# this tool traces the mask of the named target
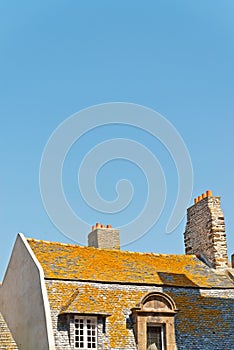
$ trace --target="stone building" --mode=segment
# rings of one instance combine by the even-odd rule
[[[215,197],[209,192],[195,200],[195,205],[188,209],[186,229],[184,235],[186,254],[177,255],[120,251],[119,231],[99,224],[93,227],[88,239],[88,247],[29,239],[20,234],[17,237],[10,261],[0,291],[0,310],[2,314],[0,321],[0,349],[39,350],[60,350],[64,349],[95,350],[137,350],[231,350],[234,346],[233,320],[234,316],[234,269],[228,264],[224,219],[219,197]]]

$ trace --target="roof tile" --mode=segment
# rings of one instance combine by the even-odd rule
[[[218,274],[203,263],[195,255],[174,255],[132,252],[115,250],[107,250],[90,247],[83,247],[75,245],[57,243],[32,239],[28,239],[28,243],[42,266],[46,279],[74,280],[81,281],[92,281],[131,284],[146,284],[176,286],[200,288],[234,288],[234,285],[230,279],[224,275]]]

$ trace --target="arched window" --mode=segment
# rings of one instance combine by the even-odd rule
[[[139,305],[132,309],[132,318],[133,316],[135,334],[138,345],[138,350],[176,350],[175,334],[174,323],[174,319],[177,312],[176,306],[174,302],[171,297],[164,293],[158,292],[154,292],[146,295],[142,300]]]

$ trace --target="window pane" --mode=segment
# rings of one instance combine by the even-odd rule
[[[163,327],[161,326],[147,326],[147,350],[164,350],[163,347],[163,341],[162,337],[163,331]]]
[[[83,349],[84,347],[84,334],[83,336],[84,328],[84,321],[83,319],[75,318],[75,325],[74,323],[75,329],[75,348],[78,348]]]
[[[74,327],[75,329],[75,336],[74,347],[77,349],[96,349],[97,347],[97,341],[96,339],[97,335],[96,322],[96,318],[89,318],[85,317],[79,318],[80,317],[75,317]]]

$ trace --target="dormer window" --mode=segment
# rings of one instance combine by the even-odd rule
[[[175,316],[177,312],[176,306],[174,302],[167,294],[159,292],[155,292],[149,294],[145,296],[138,306],[132,309],[132,315],[134,323],[134,331],[139,350],[176,350],[175,335],[174,322]]]

